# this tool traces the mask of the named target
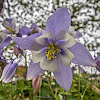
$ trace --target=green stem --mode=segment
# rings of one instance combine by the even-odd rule
[[[91,69],[91,85],[92,83],[92,67]]]
[[[6,84],[2,83],[2,89],[7,99],[8,99],[8,94],[6,92],[5,85]]]
[[[15,96],[13,99],[14,100],[18,100],[19,95],[20,94],[16,95]]]
[[[31,93],[31,87],[29,83],[29,81],[27,81],[27,82],[29,89],[29,96],[30,100],[33,100],[33,97]]]
[[[33,100],[33,97],[31,93],[31,87],[29,83],[29,81],[27,81],[27,82],[29,89],[29,96],[30,100]],[[24,55],[25,59],[25,68],[26,66],[27,67],[27,59],[26,54]],[[26,69],[26,73],[27,72],[27,68]]]
[[[78,67],[79,73],[79,79],[78,88],[78,92],[79,96],[78,94],[78,100],[80,100],[80,66]]]
[[[22,94],[22,100],[24,100],[24,92],[20,94]]]
[[[12,100],[12,81],[10,85],[11,91],[10,100]]]
[[[27,74],[27,58],[25,53],[24,58],[25,56],[25,62],[26,72]]]
[[[55,96],[52,89],[51,85],[49,81],[49,79],[50,78],[46,77],[48,84],[49,87],[52,95],[55,99]]]
[[[65,95],[65,100],[67,100],[67,95]]]
[[[86,87],[84,91],[82,96],[82,100],[83,100],[85,93],[88,87]]]
[[[39,87],[39,100],[41,100],[41,87]]]

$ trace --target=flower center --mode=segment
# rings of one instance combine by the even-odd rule
[[[59,53],[60,53],[59,50],[60,48],[56,45],[58,44],[54,44],[52,41],[52,44],[48,44],[47,48],[49,49],[46,49],[45,53],[48,61],[49,60],[56,58]]]

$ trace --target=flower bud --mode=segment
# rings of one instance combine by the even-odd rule
[[[5,83],[8,83],[12,81],[13,79],[13,77],[14,75],[18,64],[17,63],[13,63],[13,59],[11,62],[6,65],[4,69],[1,77],[1,81]]]
[[[41,74],[39,75],[34,78],[33,78],[32,82],[33,92],[34,97],[35,96],[39,89],[42,78],[42,75]]]
[[[19,52],[18,50],[18,47],[15,46],[13,47],[14,53],[17,57]]]
[[[99,90],[96,86],[89,84],[90,86],[93,90],[95,92],[99,95],[100,95],[100,88]]]

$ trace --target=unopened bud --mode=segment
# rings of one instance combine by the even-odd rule
[[[19,48],[15,46],[13,47],[14,53],[17,57],[18,56],[19,50],[17,49]]]
[[[34,78],[33,78],[32,82],[33,92],[34,97],[35,96],[39,89],[41,84],[42,76],[41,74],[39,75]]]
[[[100,88],[99,90],[96,86],[89,84],[90,86],[94,91],[95,92],[99,95],[100,95]]]

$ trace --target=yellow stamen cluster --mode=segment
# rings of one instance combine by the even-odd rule
[[[14,33],[15,31],[16,30],[12,27],[13,28],[6,27],[6,28],[9,32]]]
[[[50,44],[46,47],[49,49],[46,49],[45,53],[48,61],[49,60],[56,58],[57,56],[60,52],[57,50],[61,49],[57,46],[58,45],[53,43],[51,44]]]

